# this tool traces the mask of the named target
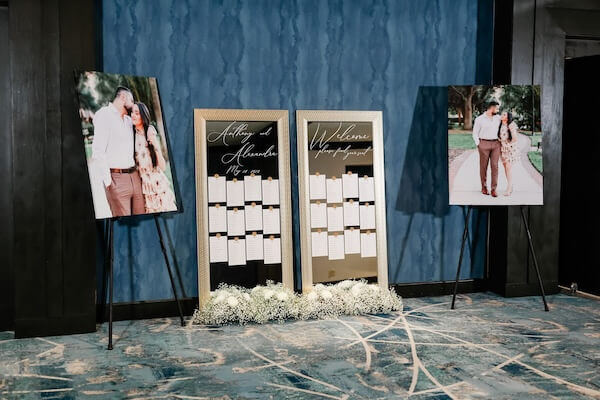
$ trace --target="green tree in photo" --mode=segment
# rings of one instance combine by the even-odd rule
[[[485,103],[492,99],[494,88],[490,86],[449,86],[448,103],[449,110],[456,112],[459,117],[459,123],[463,121],[463,130],[472,130],[474,118],[484,112]]]
[[[500,98],[502,109],[513,113],[516,122],[521,130],[536,131],[541,132],[540,103],[540,86],[526,85],[527,86],[515,85],[508,85],[503,88],[503,92]]]

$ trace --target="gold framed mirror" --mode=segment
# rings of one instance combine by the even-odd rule
[[[299,110],[296,115],[297,129],[302,285],[303,292],[311,291],[313,284],[361,278],[378,282],[383,288],[388,286],[387,260],[384,161],[382,115],[381,111],[351,111]]]
[[[293,263],[289,147],[289,115],[287,110],[194,109],[197,231],[198,255],[198,288],[200,305],[204,304],[214,290],[222,283],[248,287],[264,284],[269,280],[280,282],[293,290]]]

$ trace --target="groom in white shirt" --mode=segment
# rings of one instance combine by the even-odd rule
[[[97,164],[101,172],[107,198],[113,217],[142,214],[146,213],[140,175],[136,167],[134,156],[134,134],[131,119],[129,115],[133,106],[133,95],[127,87],[118,87],[112,102],[98,111],[93,118],[94,132],[92,147],[92,158]]]
[[[491,160],[491,195],[497,198],[498,171],[501,152],[501,144],[498,138],[498,130],[501,122],[498,113],[499,103],[495,101],[490,101],[485,112],[476,118],[474,123],[472,135],[478,150],[480,159],[480,174],[482,194],[486,195],[490,194],[487,188],[487,174],[488,166]]]

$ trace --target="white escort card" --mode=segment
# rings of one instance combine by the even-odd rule
[[[374,188],[374,182],[373,177],[369,177],[365,175],[364,177],[359,178],[359,202],[371,202],[375,201]]]
[[[262,211],[262,207],[254,202],[252,202],[251,205],[247,205],[244,207],[245,215],[245,231],[262,231],[262,222],[263,218]]]
[[[231,181],[227,181],[227,206],[235,207],[244,205],[244,186],[243,182],[235,178]]]
[[[208,203],[226,203],[226,178],[216,175],[208,177]]]
[[[264,254],[264,264],[277,264],[281,263],[281,249],[280,238],[270,237],[263,240]]]
[[[246,263],[246,259],[245,240],[237,237],[233,239],[228,239],[228,266],[245,265]]]
[[[326,176],[321,174],[316,174],[314,175],[310,175],[309,180],[309,190],[310,200],[322,200],[326,199]]]
[[[263,235],[252,232],[254,233],[246,236],[246,258],[248,261],[257,260],[262,260],[264,256],[263,255]]]
[[[263,234],[280,234],[280,212],[278,208],[269,207],[263,209]]]
[[[217,206],[209,206],[209,233],[222,232],[227,232],[227,217],[226,213],[227,211],[225,206],[221,206],[217,202]]]
[[[327,231],[315,231],[311,233],[311,247],[312,257],[320,257],[328,255],[328,240],[327,235],[328,237]]]
[[[348,229],[344,231],[344,245],[346,254],[357,254],[361,253],[360,230],[352,228],[353,229]]]
[[[344,227],[343,211],[343,207],[335,206],[328,206],[327,209],[327,225],[328,231],[343,231]]]
[[[343,203],[343,210],[344,226],[359,226],[360,224],[359,209],[359,205],[358,201],[351,200]]]
[[[243,236],[245,233],[245,224],[244,211],[235,207],[233,210],[227,210],[227,232],[229,236],[234,236],[238,235]]]
[[[342,180],[333,176],[331,179],[326,179],[327,195],[327,203],[342,203]]]
[[[358,175],[353,173],[350,171],[347,173],[342,175],[343,191],[343,198],[355,198],[359,197]]]
[[[368,203],[364,205],[360,205],[360,229],[375,229],[376,225],[375,222],[375,206]]]
[[[228,260],[227,253],[227,236],[218,235],[216,236],[209,236],[209,259],[210,263],[225,262]]]
[[[328,237],[328,260],[340,260],[345,258],[344,247],[344,234],[329,234]]]
[[[244,176],[244,191],[245,201],[262,201],[262,194],[261,175],[251,175],[249,176]]]
[[[319,202],[317,203],[311,203],[310,208],[311,228],[327,228],[327,204]]]
[[[376,257],[377,253],[376,244],[376,236],[377,236],[375,232],[369,232],[369,231],[365,233],[361,233],[360,247],[361,249],[361,257]]]
[[[279,205],[280,201],[279,186],[279,179],[273,179],[270,177],[266,180],[262,180],[262,191],[263,197],[262,201],[264,205]]]

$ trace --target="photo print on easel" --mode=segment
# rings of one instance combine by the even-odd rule
[[[291,231],[291,201],[289,159],[288,112],[284,110],[235,110],[195,109],[195,122],[197,210],[199,295],[201,305],[220,284],[230,284],[250,288],[265,284],[269,281],[280,282],[293,290],[293,255]]]
[[[448,86],[448,155],[449,177],[449,205],[543,205],[542,129],[541,124],[540,98],[541,88],[536,85],[505,85],[501,86]]]
[[[78,74],[76,84],[79,102],[79,113],[96,219],[102,219],[144,214],[153,214],[177,211],[177,203],[167,137],[156,78],[124,75],[90,71]]]

